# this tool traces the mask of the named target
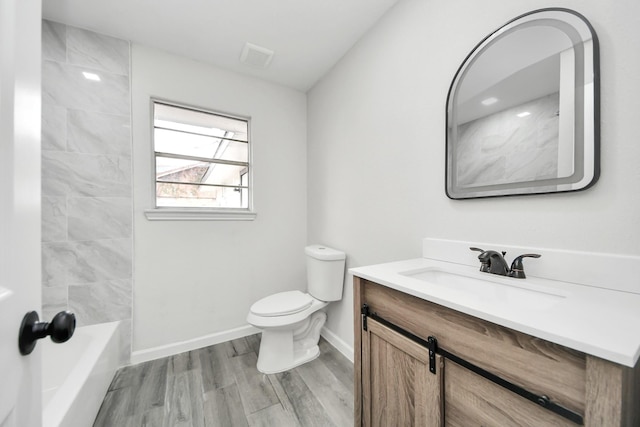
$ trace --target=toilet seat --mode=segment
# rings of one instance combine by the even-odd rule
[[[274,294],[266,297],[258,301],[251,306],[250,312],[257,316],[270,317],[285,316],[301,312],[310,307],[314,300],[309,294],[296,290]]]

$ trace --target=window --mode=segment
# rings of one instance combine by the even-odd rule
[[[153,138],[155,173],[155,196],[156,212],[178,210],[183,214],[188,211],[204,212],[249,213],[251,208],[249,119],[235,117],[162,102],[153,101]],[[149,218],[153,219],[172,219],[170,218]]]

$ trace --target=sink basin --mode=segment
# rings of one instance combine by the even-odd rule
[[[526,282],[527,279],[517,279],[478,272],[474,275],[448,271],[437,268],[427,268],[425,269],[403,272],[399,274],[409,277],[437,286],[443,287],[447,291],[473,298],[493,300],[497,302],[502,301],[513,306],[522,306],[528,308],[544,309],[552,307],[568,296],[549,287],[532,285]]]

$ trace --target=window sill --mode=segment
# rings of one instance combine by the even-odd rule
[[[244,210],[233,211],[235,210],[225,211],[206,209],[190,209],[168,208],[157,208],[144,211],[147,220],[154,221],[243,221],[251,221],[255,220],[257,213]]]

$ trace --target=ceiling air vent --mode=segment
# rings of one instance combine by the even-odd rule
[[[241,54],[240,59],[241,62],[247,65],[258,68],[266,68],[271,61],[275,51],[247,42],[246,42]]]

